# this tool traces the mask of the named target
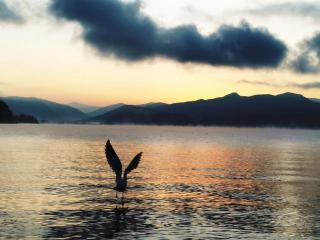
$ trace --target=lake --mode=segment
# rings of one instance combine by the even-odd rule
[[[0,238],[27,239],[100,239],[107,238],[122,239],[126,238],[155,239],[320,239],[320,131],[291,129],[261,128],[185,127],[72,125],[0,125]],[[137,152],[144,152],[139,168],[129,175],[129,190],[125,195],[125,209],[117,204],[114,189],[114,176],[106,162],[104,154],[104,144],[109,138],[119,156],[126,165]]]

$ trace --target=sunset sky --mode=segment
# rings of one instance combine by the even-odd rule
[[[303,94],[308,97],[320,98],[320,1],[260,0],[226,0],[222,1],[202,0],[145,0],[139,1],[99,0],[0,0],[0,94],[4,96],[19,96],[43,98],[63,103],[78,102],[93,105],[104,105],[121,102],[134,104],[160,101],[170,103],[190,100],[214,98],[233,92],[237,92],[242,95],[252,95],[266,93],[276,94],[289,91]]]

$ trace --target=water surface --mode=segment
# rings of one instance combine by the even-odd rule
[[[98,239],[109,238],[172,239],[320,239],[320,131],[264,128],[169,127],[135,126],[38,125],[0,125],[0,238],[27,239]],[[106,164],[104,153],[104,144],[108,138],[112,140],[114,147],[126,165],[137,152],[143,151],[144,155],[140,166],[130,177],[125,209],[118,209],[113,189],[115,177]]]

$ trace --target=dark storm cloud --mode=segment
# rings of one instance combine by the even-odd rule
[[[119,58],[131,61],[140,60],[160,56],[174,59],[180,62],[191,62],[204,63],[214,65],[223,65],[239,67],[277,67],[285,57],[287,52],[287,48],[284,43],[277,39],[266,30],[258,28],[253,28],[247,24],[243,23],[237,27],[225,25],[221,27],[214,33],[208,36],[202,36],[194,25],[185,25],[172,28],[164,28],[160,27],[151,19],[140,12],[140,2],[126,3],[116,0],[53,0],[50,7],[50,11],[57,17],[68,20],[78,22],[83,28],[83,39],[89,44],[99,51],[102,55],[113,55]]]
[[[8,7],[6,3],[2,0],[0,0],[0,22],[17,23],[21,23],[23,22],[23,18],[19,15],[13,10]]]
[[[240,80],[236,83],[243,84],[257,85],[264,86],[268,86],[272,87],[281,88],[292,87],[301,89],[305,90],[312,89],[320,89],[320,82],[314,82],[300,83],[302,84],[297,83],[293,83],[279,84],[273,83],[266,81],[256,81],[244,80]]]
[[[301,52],[300,53],[292,63],[292,66],[295,71],[301,73],[320,73],[320,33],[316,33],[311,39],[305,41],[301,48]]]

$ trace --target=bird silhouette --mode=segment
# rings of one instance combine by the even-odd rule
[[[118,192],[122,193],[121,203],[124,205],[124,194],[127,190],[127,175],[132,171],[137,168],[140,162],[142,154],[142,152],[139,153],[135,156],[122,174],[122,164],[119,158],[113,148],[110,142],[110,140],[109,139],[106,143],[105,148],[105,152],[107,161],[112,170],[115,172],[116,176],[116,186],[113,188],[116,192],[116,196],[118,199]]]

